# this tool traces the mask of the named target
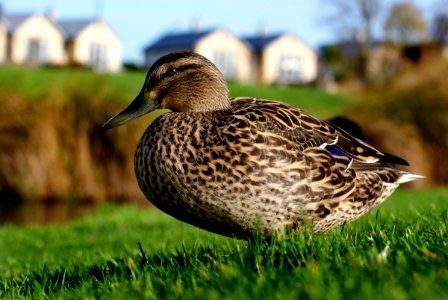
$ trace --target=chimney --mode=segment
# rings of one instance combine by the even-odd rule
[[[47,18],[53,22],[56,22],[57,16],[57,12],[55,8],[51,7],[47,9],[46,14],[45,14]]]
[[[266,24],[264,22],[260,24],[258,31],[258,35],[261,37],[266,37],[268,34],[268,32]]]
[[[192,26],[192,31],[196,33],[200,32],[201,30],[201,26],[200,21],[198,17],[196,17],[193,19]]]

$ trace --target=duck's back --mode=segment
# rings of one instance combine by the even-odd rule
[[[181,220],[210,231],[230,236],[246,237],[260,230],[265,234],[283,227],[297,228],[309,223],[318,231],[328,230],[358,217],[374,206],[382,202],[396,187],[403,173],[381,161],[381,153],[337,128],[288,105],[272,101],[263,101],[247,98],[233,99],[231,109],[201,113],[194,112],[186,113],[170,112],[156,119],[145,132],[139,144],[135,159],[135,169],[140,188],[152,203],[161,210]],[[340,155],[331,154],[328,148],[338,146]]]

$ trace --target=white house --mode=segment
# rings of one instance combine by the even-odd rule
[[[11,15],[5,14],[2,19],[3,26],[5,26],[7,31],[6,50],[6,61],[15,64],[21,64],[44,65],[48,64],[57,65],[62,65],[65,61],[64,42],[64,38],[62,33],[57,26],[48,18],[42,14],[25,14]]]
[[[39,65],[74,65],[87,66],[97,71],[112,72],[119,72],[122,68],[122,43],[117,35],[104,21],[96,19],[88,20],[64,20],[56,21],[52,15],[37,14],[2,14],[0,8],[0,63]]]
[[[7,42],[7,32],[6,23],[2,21],[2,17],[0,14],[0,63],[2,63],[6,62]]]
[[[246,43],[227,31],[222,29],[214,29],[202,31],[192,31],[179,33],[167,34],[163,36],[144,49],[146,66],[149,67],[159,58],[169,52],[185,50],[193,51],[205,56],[213,62],[223,74],[226,79],[241,81],[251,81],[251,49]]]
[[[116,33],[102,20],[97,19],[95,20],[62,20],[57,22],[58,27],[60,28],[64,36],[65,42],[65,46],[67,57],[67,63],[71,65],[79,65],[88,66],[97,71],[106,72],[119,72],[122,68],[122,46],[121,41]]]
[[[250,44],[253,50],[253,68],[255,72],[256,81],[269,84],[275,83],[298,84],[309,83],[317,79],[318,65],[318,55],[314,50],[297,37],[288,33],[274,34],[270,35],[262,34],[256,36],[246,37],[245,41]]]

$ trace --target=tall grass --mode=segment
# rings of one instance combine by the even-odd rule
[[[141,198],[133,176],[132,164],[133,160],[131,148],[135,148],[139,132],[142,132],[144,124],[136,122],[106,135],[100,130],[101,124],[121,106],[125,99],[130,98],[134,88],[132,82],[128,82],[125,88],[119,85],[111,84],[110,77],[98,75],[84,71],[21,69],[9,68],[1,71],[0,90],[0,159],[2,167],[0,171],[0,190],[3,195],[2,202],[7,201],[13,202],[33,200],[52,202],[66,199],[89,201],[99,201],[110,198],[120,200]]]
[[[369,91],[363,94],[364,101],[359,101],[350,113],[366,130],[371,142],[381,149],[396,154],[405,158],[411,163],[411,172],[418,173],[426,176],[426,180],[414,182],[415,184],[432,185],[448,185],[448,137],[447,133],[448,123],[448,87],[446,75],[448,71],[448,62],[433,58],[429,58],[418,65],[410,65],[384,86]]]

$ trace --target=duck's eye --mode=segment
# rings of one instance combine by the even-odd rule
[[[166,75],[171,76],[175,75],[177,73],[177,69],[175,67],[171,66],[169,67],[168,67],[166,71]]]

